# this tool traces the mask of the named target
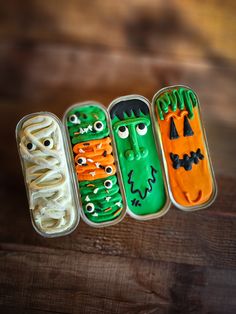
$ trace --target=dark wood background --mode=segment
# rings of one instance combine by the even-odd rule
[[[7,313],[174,313],[236,313],[236,145],[235,140],[236,130],[235,87],[236,83],[235,0],[211,0],[207,1],[187,0],[178,1],[136,0],[122,1],[100,0],[9,0],[1,3],[0,10],[0,111],[1,157],[0,194],[1,198],[0,225],[0,313]],[[122,95],[136,93],[151,98],[157,90],[169,84],[185,84],[191,86],[199,95],[219,189],[218,199],[209,209],[193,213],[185,213],[172,207],[167,215],[160,219],[146,222],[137,222],[127,216],[121,224],[100,230],[89,227],[81,221],[78,228],[72,235],[57,239],[45,239],[36,234],[31,226],[21,171],[14,136],[15,125],[22,116],[28,113],[43,110],[51,111],[61,117],[66,108],[75,102],[93,99],[108,105],[111,100]]]

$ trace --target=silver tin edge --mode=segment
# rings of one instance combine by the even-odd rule
[[[38,234],[45,238],[52,238],[65,236],[71,234],[77,227],[79,223],[80,217],[78,202],[78,200],[76,188],[76,183],[74,175],[72,169],[70,165],[70,156],[68,153],[68,144],[65,137],[65,134],[63,126],[59,118],[54,114],[50,112],[44,111],[40,112],[37,112],[26,115],[20,119],[16,126],[15,133],[17,145],[18,155],[20,160],[25,186],[28,202],[29,205],[29,194],[28,185],[25,178],[25,168],[21,156],[19,148],[19,132],[21,129],[23,123],[27,120],[38,115],[44,115],[49,116],[55,119],[59,126],[59,128],[62,134],[63,143],[65,150],[65,154],[68,165],[69,174],[72,175],[72,186],[73,200],[75,205],[77,209],[75,222],[72,226],[72,227],[65,231],[57,233],[50,233],[50,234],[43,232],[39,229],[35,223],[32,211],[33,210],[29,209],[30,213],[31,222],[33,227]]]
[[[127,213],[133,218],[137,220],[144,221],[159,218],[166,214],[169,209],[171,205],[166,178],[164,169],[162,161],[162,157],[159,150],[159,146],[157,144],[155,136],[153,126],[152,128],[153,134],[158,154],[159,159],[160,157],[160,162],[165,188],[166,196],[166,200],[165,204],[162,209],[158,212],[154,214],[140,215],[134,214],[130,209],[127,203]],[[153,123],[152,119],[152,115],[149,100],[143,96],[135,94],[131,94],[133,95],[128,95],[119,97],[115,99],[109,104],[108,109],[109,115],[113,106],[117,103],[123,100],[138,99],[142,100],[144,102],[148,105],[149,110],[151,119],[151,123]],[[113,129],[112,131],[112,135],[115,143],[114,135],[113,134]],[[116,152],[116,156],[118,156],[116,146],[115,148]],[[110,120],[111,125],[112,125],[111,121],[111,117]],[[117,159],[119,163],[119,159],[117,158]]]
[[[184,211],[189,212],[204,209],[210,206],[215,200],[217,196],[217,186],[214,172],[212,162],[210,156],[209,148],[206,136],[206,132],[202,122],[201,107],[200,102],[198,96],[193,89],[185,85],[170,85],[172,86],[165,87],[161,89],[156,93],[155,94],[152,99],[152,112],[155,130],[155,135],[160,144],[161,152],[167,180],[168,187],[170,198],[173,204],[178,208]],[[188,89],[193,91],[196,97],[198,102],[198,106],[199,118],[200,122],[206,149],[212,178],[213,190],[212,194],[209,200],[205,203],[199,206],[188,206],[190,207],[183,206],[176,202],[173,196],[170,184],[167,164],[166,161],[160,130],[155,113],[155,102],[156,100],[159,96],[160,95],[167,90],[177,88],[182,88],[180,87]]]
[[[83,209],[82,204],[81,197],[79,191],[79,184],[77,178],[74,160],[74,156],[71,144],[69,144],[69,149],[72,160],[74,174],[76,175],[76,186],[77,188],[79,201],[81,209],[81,216],[84,222],[89,225],[96,228],[100,228],[114,225],[122,221],[126,214],[127,209],[127,205],[123,184],[123,182],[121,178],[119,165],[117,161],[117,157],[115,149],[114,140],[111,128],[110,119],[109,115],[108,115],[106,107],[100,103],[96,101],[90,101],[78,102],[68,108],[65,112],[63,116],[63,125],[65,130],[68,143],[70,143],[71,143],[70,136],[68,130],[66,123],[67,121],[67,116],[70,111],[75,108],[87,106],[89,105],[96,106],[104,111],[105,115],[106,115],[108,128],[110,132],[110,135],[112,139],[112,144],[113,154],[117,171],[117,176],[122,197],[123,203],[123,208],[122,213],[119,217],[114,220],[101,223],[95,223],[89,220],[86,216]]]

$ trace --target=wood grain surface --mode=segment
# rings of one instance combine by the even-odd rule
[[[235,35],[235,2],[231,0],[221,2],[216,0],[204,1],[189,0],[178,1],[134,0],[124,1],[44,0],[22,1],[12,0],[1,3],[0,10],[0,153],[2,165],[0,179],[1,208],[0,213],[0,313],[36,314],[47,313],[198,313],[219,314],[236,313],[236,148],[235,139],[236,133],[235,86],[236,80]],[[215,203],[208,209],[187,214],[173,207],[163,218],[141,223],[127,216],[119,225],[101,229],[91,228],[82,221],[72,235],[55,239],[45,239],[36,234],[31,225],[27,201],[15,141],[15,125],[20,118],[28,113],[45,110],[55,112],[60,118],[68,106],[76,102],[92,99],[102,102],[106,106],[116,97],[129,94],[141,94],[150,99],[158,89],[170,84],[185,84],[191,86],[199,95],[219,192]]]

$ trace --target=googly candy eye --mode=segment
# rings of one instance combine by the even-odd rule
[[[99,121],[96,121],[94,124],[94,129],[99,132],[103,130],[104,129],[104,125],[103,122]]]
[[[47,148],[49,149],[53,148],[54,143],[52,139],[51,138],[47,138],[43,141],[43,145]]]
[[[80,124],[80,119],[76,116],[78,115],[73,114],[71,115],[70,115],[68,119],[71,123],[76,124]]]
[[[35,144],[31,143],[33,142],[28,142],[26,145],[26,146],[29,152],[30,151],[34,151],[36,148]]]
[[[105,172],[108,174],[112,174],[113,170],[114,169],[110,166],[106,166],[105,168]]]
[[[77,162],[79,165],[83,165],[86,164],[86,158],[84,157],[79,157],[77,161]]]
[[[93,203],[90,203],[86,204],[86,211],[89,213],[93,213],[95,209],[95,207]]]
[[[127,127],[125,126],[120,126],[118,130],[118,134],[120,138],[124,139],[128,137],[129,135],[129,131]]]
[[[138,134],[142,136],[146,134],[147,132],[147,127],[144,123],[140,123],[136,126],[136,130]]]
[[[109,189],[112,188],[112,184],[113,185],[111,180],[106,180],[104,183],[105,188]]]

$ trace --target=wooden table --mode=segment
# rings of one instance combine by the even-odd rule
[[[54,1],[35,0],[20,3],[16,1],[1,3],[0,54],[0,121],[1,140],[0,153],[2,164],[0,180],[1,185],[0,236],[0,313],[169,313],[236,313],[236,149],[235,138],[236,134],[235,85],[236,80],[235,43],[234,1],[225,1],[223,5],[216,0],[201,3],[191,0],[161,2],[152,0],[120,1]],[[143,95],[150,99],[158,89],[167,85],[182,83],[191,86],[199,95],[219,190],[216,202],[208,209],[192,213],[185,213],[173,207],[163,218],[145,222],[139,222],[127,217],[118,225],[102,229],[91,228],[81,221],[76,231],[68,236],[56,239],[45,239],[36,234],[31,225],[21,171],[14,138],[14,129],[18,120],[27,113],[43,110],[51,111],[61,117],[66,108],[75,102],[93,99],[107,105],[115,97],[134,93]]]

